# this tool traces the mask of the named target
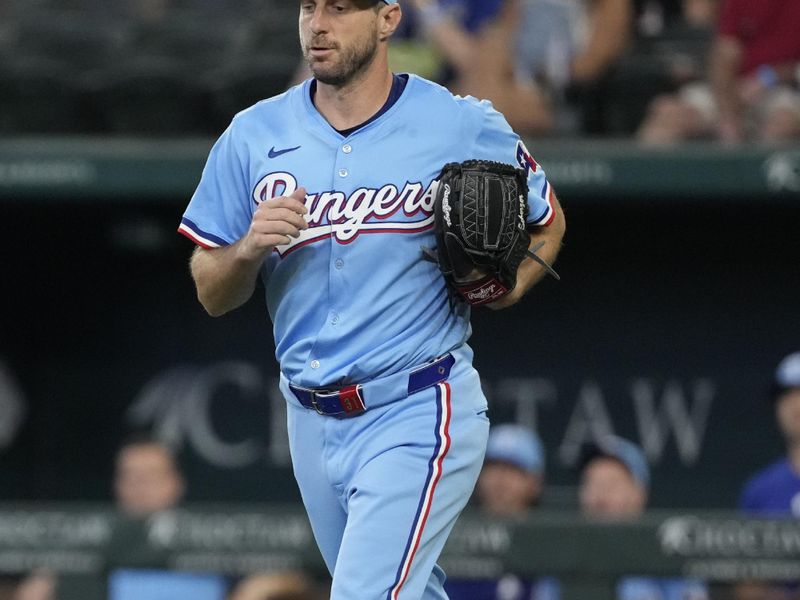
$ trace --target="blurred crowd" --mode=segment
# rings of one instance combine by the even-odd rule
[[[392,43],[393,68],[434,78],[458,93],[489,99],[522,135],[571,137],[591,135],[634,137],[651,146],[690,140],[719,140],[732,144],[754,139],[772,142],[800,138],[800,4],[794,0],[437,0],[405,0],[403,29]],[[217,135],[236,112],[263,98],[279,93],[297,78],[300,58],[296,30],[296,5],[277,0],[0,0],[0,132],[103,133],[133,135]]]
[[[5,593],[0,585],[0,598],[6,600],[56,600],[68,598],[123,600],[159,600],[166,597],[219,600],[324,600],[330,580],[309,571],[256,572],[245,577],[193,576],[165,571],[158,551],[153,548],[141,525],[182,505],[186,487],[177,455],[164,443],[146,433],[127,438],[116,455],[112,487],[116,507],[123,520],[112,536],[105,569],[111,576],[108,597],[104,587],[92,594],[85,590],[76,595],[71,578],[45,572],[30,573]],[[491,427],[484,464],[473,495],[473,508],[491,517],[510,520],[534,517],[540,508],[575,510],[584,520],[609,524],[634,521],[646,512],[651,492],[651,472],[645,451],[634,442],[608,432],[584,444],[577,465],[577,506],[564,506],[563,500],[548,499],[546,451],[536,432],[517,423],[502,423]],[[777,518],[800,518],[800,351],[786,356],[776,367],[767,400],[772,405],[779,430],[785,442],[785,454],[743,482],[738,508],[744,515]],[[717,590],[702,580],[674,577],[648,577],[632,574],[616,581],[617,600],[797,600],[800,596],[800,582],[744,582]],[[511,573],[495,579],[448,579],[445,587],[451,600],[560,600],[562,582],[544,573],[538,578],[525,580]]]
[[[33,572],[23,577],[6,596],[0,587],[0,600],[58,600],[62,598],[81,598],[85,600],[158,600],[164,598],[179,600],[237,600],[324,600],[324,588],[305,572],[294,571],[257,572],[245,577],[229,577],[207,574],[173,573],[165,570],[162,554],[145,533],[147,524],[179,507],[183,500],[186,485],[178,457],[168,445],[145,433],[136,433],[123,442],[115,458],[114,477],[112,485],[115,505],[121,519],[108,544],[103,570],[109,574],[108,590],[104,582],[88,582],[84,579],[50,572]]]

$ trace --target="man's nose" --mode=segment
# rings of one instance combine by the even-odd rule
[[[329,23],[327,17],[325,2],[319,2],[310,18],[309,25],[310,29],[313,33],[318,34],[326,32],[328,29]]]

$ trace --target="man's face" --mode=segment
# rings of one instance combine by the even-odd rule
[[[123,512],[133,516],[146,516],[175,506],[179,501],[183,492],[183,481],[169,452],[156,444],[142,444],[130,446],[122,450],[117,460],[115,480],[115,493],[118,505]]]
[[[377,53],[379,36],[379,13],[373,0],[301,0],[300,5],[299,28],[301,45],[304,57],[315,78],[322,83],[339,87],[347,84],[372,63]]]
[[[639,516],[644,509],[646,501],[646,492],[637,482],[625,466],[615,459],[606,457],[599,457],[590,461],[584,469],[579,491],[580,506],[585,515],[593,518],[614,519],[621,519]]]
[[[518,514],[530,508],[540,493],[541,483],[538,477],[513,465],[501,462],[487,462],[484,466],[479,477],[477,485],[477,495],[480,505],[486,510],[496,515],[507,516]]]
[[[776,401],[776,412],[779,425],[782,432],[787,442],[791,444],[800,444],[800,388],[793,388],[782,394]]]

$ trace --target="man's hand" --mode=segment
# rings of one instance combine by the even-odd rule
[[[301,231],[307,229],[308,225],[304,218],[308,211],[304,203],[306,192],[305,188],[301,187],[288,196],[281,196],[262,202],[255,212],[250,227],[248,231],[237,246],[237,253],[240,258],[249,261],[259,261],[277,246],[289,243],[291,238],[298,238]]]
[[[210,315],[217,316],[224,314],[242,305],[251,297],[265,257],[277,246],[288,243],[292,238],[297,238],[308,226],[303,216],[308,212],[304,204],[306,190],[301,187],[289,196],[276,197],[262,203],[255,212],[247,233],[235,243],[229,246],[213,249],[196,248],[191,261],[191,271],[197,287],[198,299]]]

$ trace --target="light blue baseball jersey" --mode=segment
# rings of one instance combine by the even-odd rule
[[[314,107],[310,92],[310,80],[238,114],[211,151],[199,185],[178,229],[202,247],[212,248],[232,244],[245,235],[258,204],[305,186],[309,228],[289,244],[277,248],[265,261],[262,273],[268,309],[274,326],[276,353],[283,374],[294,384],[312,387],[362,382],[406,370],[465,343],[470,334],[469,309],[463,302],[451,307],[444,281],[436,265],[424,259],[422,248],[436,246],[432,229],[435,179],[444,163],[472,159],[488,159],[518,165],[529,171],[529,224],[547,225],[553,217],[553,192],[542,170],[502,116],[487,101],[456,97],[440,86],[411,74],[402,95],[383,115],[345,137],[331,127]]]

